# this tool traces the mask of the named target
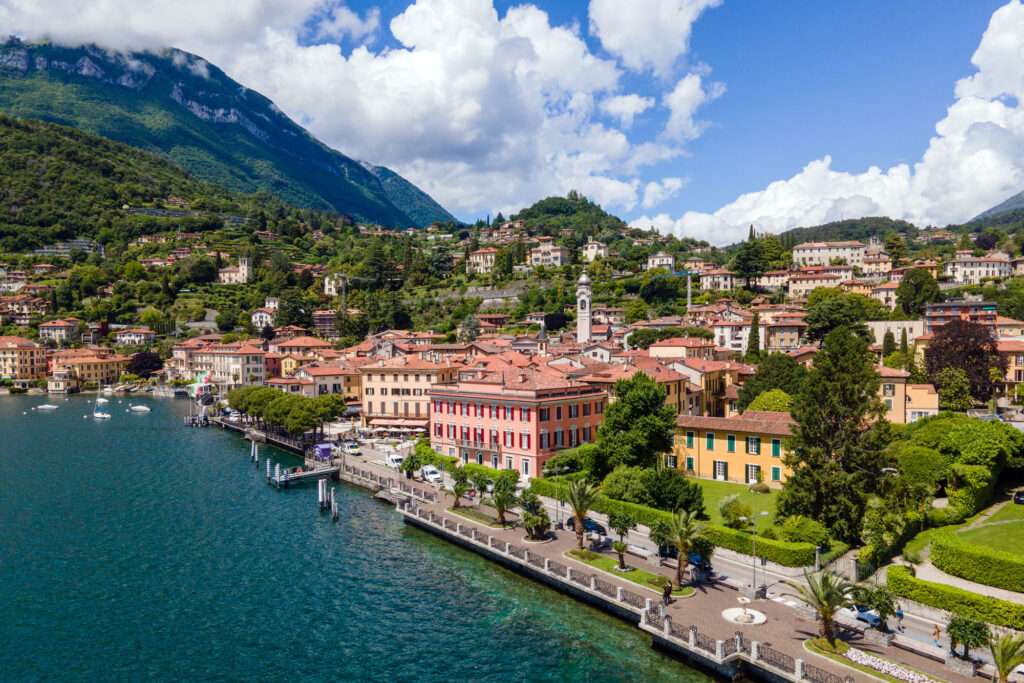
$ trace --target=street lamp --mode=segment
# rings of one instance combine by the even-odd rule
[[[768,517],[770,512],[763,511],[759,514],[753,514],[749,517],[741,516],[738,520],[745,522],[751,522],[753,530],[753,546],[752,569],[752,587],[753,597],[757,598],[758,590],[756,584],[756,564],[757,560],[756,549],[756,517]]]
[[[549,475],[554,471],[556,488],[556,526],[561,523],[560,520],[560,512],[561,502],[558,496],[558,476],[560,472],[567,472],[570,468],[567,466],[563,466],[565,467],[552,469],[546,468],[542,470],[545,475]]]

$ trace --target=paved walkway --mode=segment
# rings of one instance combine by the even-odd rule
[[[977,583],[948,574],[935,567],[929,560],[916,566],[916,574],[917,578],[945,584],[966,590],[970,592],[1024,605],[1024,593],[1017,592]]]

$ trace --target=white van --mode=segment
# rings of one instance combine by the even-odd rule
[[[424,481],[435,484],[442,484],[442,475],[436,467],[432,465],[426,465],[421,468],[421,476],[423,477]]]
[[[400,467],[404,459],[403,456],[393,452],[388,452],[385,457],[385,463],[387,467],[394,469],[397,471]]]

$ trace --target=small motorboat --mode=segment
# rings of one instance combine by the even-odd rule
[[[104,420],[108,420],[112,418],[110,414],[100,410],[96,410],[92,415],[93,419]]]
[[[96,400],[97,405],[98,404],[104,404],[108,403],[108,399],[100,397],[99,396]]]
[[[152,410],[147,406],[141,405],[133,405],[128,409],[132,412],[141,413],[147,413]]]
[[[40,411],[46,411],[55,410],[60,407],[55,405],[49,404],[44,404],[37,407],[36,409]]]

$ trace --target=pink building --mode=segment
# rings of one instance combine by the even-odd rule
[[[446,455],[459,457],[464,463],[474,462],[498,469],[515,470],[523,477],[540,477],[544,463],[557,451],[593,441],[603,415],[606,397],[600,389],[586,384],[549,375],[533,369],[525,368],[498,371],[461,370],[454,382],[438,384],[431,387],[431,438],[433,450]]]

